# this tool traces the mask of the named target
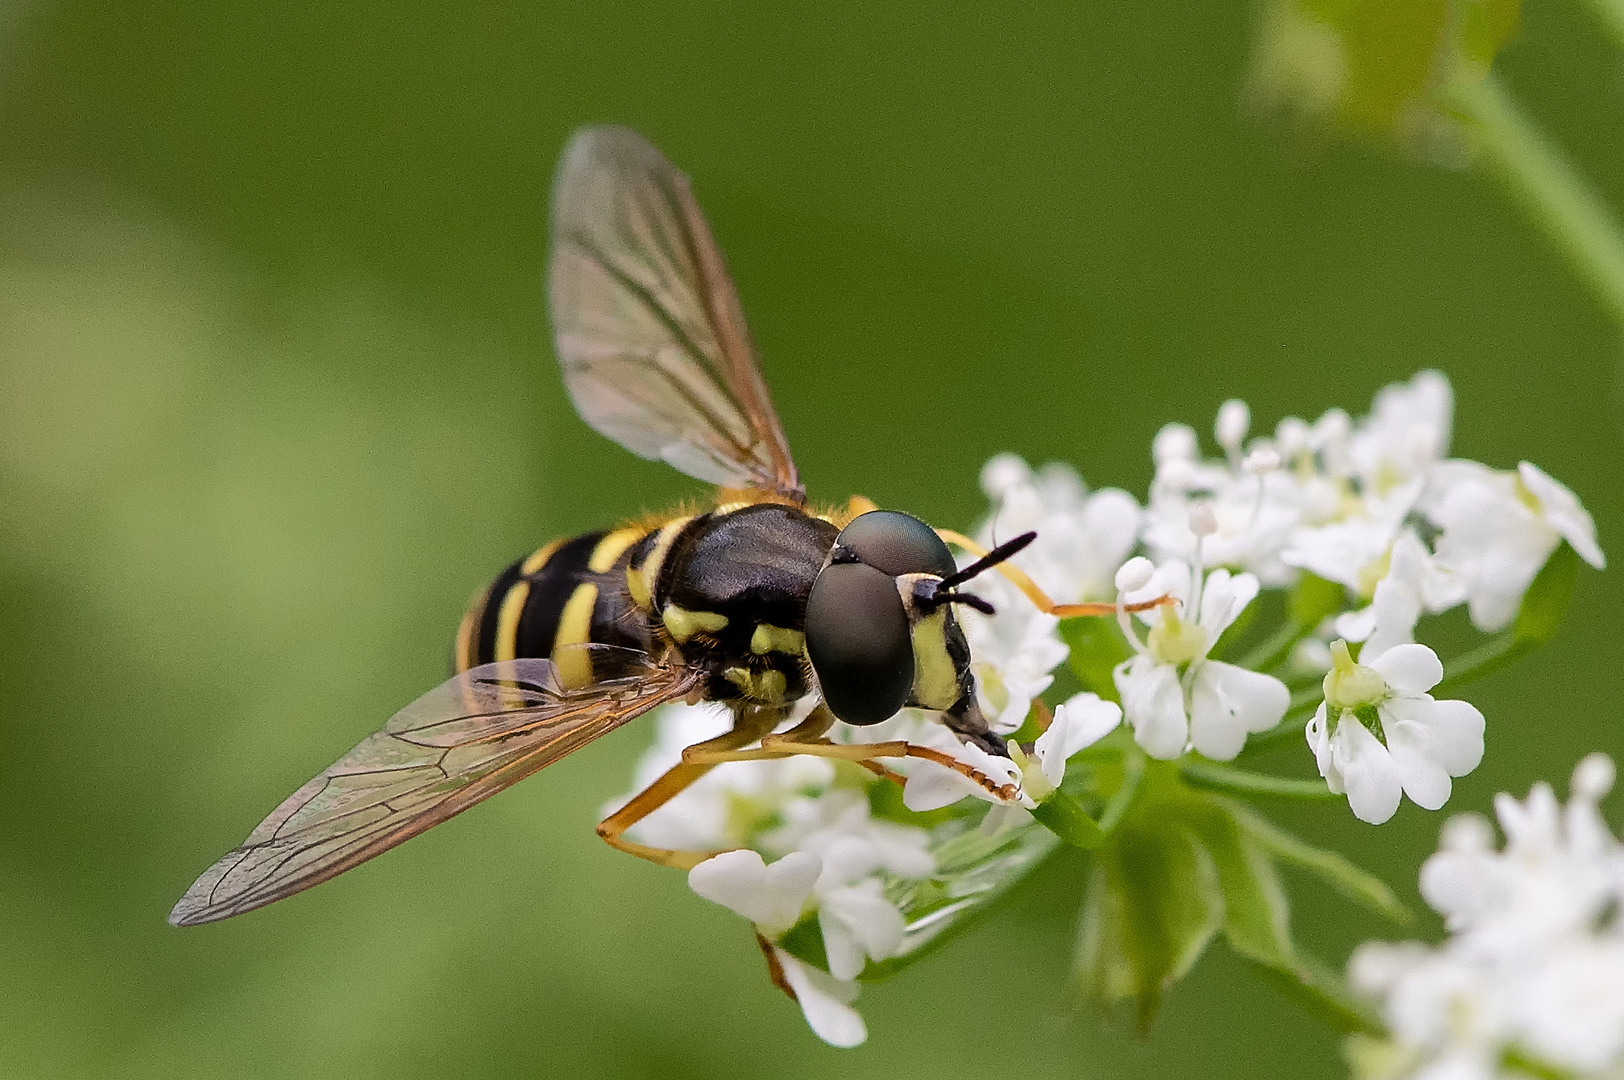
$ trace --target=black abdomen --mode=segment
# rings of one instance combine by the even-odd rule
[[[625,567],[635,550],[654,535],[648,528],[633,527],[589,533],[550,544],[509,566],[469,608],[458,636],[456,664],[459,671],[481,664],[521,657],[552,657],[569,683],[580,684],[614,676],[612,654],[568,649],[572,645],[593,642],[647,651],[654,645],[647,615],[637,607],[627,591]]]

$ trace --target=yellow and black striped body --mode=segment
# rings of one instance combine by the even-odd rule
[[[550,544],[507,568],[469,608],[458,635],[457,670],[493,661],[521,657],[552,657],[566,685],[582,686],[615,676],[615,651],[570,648],[583,643],[598,643],[655,653],[674,647],[685,662],[706,672],[705,698],[783,706],[809,690],[803,633],[807,598],[839,531],[833,521],[777,502],[726,505],[710,512],[587,534]]]

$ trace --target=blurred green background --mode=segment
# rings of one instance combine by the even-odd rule
[[[1617,331],[1499,192],[1481,179],[1354,147],[1305,146],[1239,108],[1251,11],[1246,5],[1025,5],[305,4],[135,0],[0,8],[0,1075],[21,1077],[808,1076],[1343,1076],[1336,1039],[1217,947],[1173,994],[1152,1034],[1069,1014],[1064,985],[1084,861],[1066,856],[1043,871],[1000,919],[862,998],[871,1042],[851,1053],[822,1047],[774,990],[740,920],[690,894],[681,875],[614,854],[591,834],[599,804],[622,789],[648,732],[634,727],[350,875],[248,917],[182,932],[163,920],[183,888],[278,801],[445,673],[450,640],[468,593],[538,542],[698,494],[697,484],[624,453],[575,419],[555,374],[542,302],[547,189],[555,155],[574,125],[611,120],[639,127],[691,174],[731,262],[782,416],[815,499],[855,492],[960,527],[980,512],[977,467],[998,450],[1073,461],[1091,482],[1145,490],[1152,433],[1173,418],[1207,429],[1222,398],[1244,396],[1261,425],[1338,404],[1360,413],[1378,386],[1434,365],[1455,381],[1457,452],[1504,467],[1528,457],[1574,487],[1596,513],[1603,544],[1624,557]],[[1457,787],[1453,810],[1566,773],[1585,750],[1618,751],[1624,597],[1617,573],[1585,573],[1566,629],[1543,653],[1473,689],[1490,723],[1486,763]],[[1500,70],[1617,205],[1624,203],[1621,65],[1571,0],[1534,0]],[[1282,814],[1307,836],[1351,851],[1414,896],[1414,873],[1443,819],[1409,806],[1378,830],[1333,805]],[[1297,906],[1301,935],[1339,962],[1353,941],[1390,930],[1310,887]],[[1290,747],[1271,764],[1306,775],[1308,752]]]

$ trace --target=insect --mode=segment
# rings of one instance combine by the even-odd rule
[[[834,724],[873,725],[909,705],[933,711],[960,738],[1006,758],[1008,749],[983,718],[956,605],[991,606],[957,586],[997,564],[1040,606],[1061,614],[1105,614],[1110,605],[1055,605],[1006,559],[1033,537],[1027,533],[989,552],[900,512],[878,510],[860,497],[839,512],[811,510],[760,372],[733,285],[686,178],[646,140],[623,127],[578,130],[562,156],[554,189],[549,299],[563,379],[582,418],[631,451],[721,487],[714,506],[554,542],[508,567],[470,607],[456,639],[457,675],[412,703],[278,806],[243,843],[204,872],[173,908],[169,922],[189,926],[241,914],[320,883],[462,811],[665,702],[715,701],[733,711],[730,732],[687,749],[682,761],[597,827],[612,846],[668,866],[690,867],[715,853],[662,850],[631,842],[624,832],[720,762],[804,754],[851,759],[893,778],[878,758],[923,757],[963,773],[1004,799],[1016,794],[939,751],[902,742],[845,745],[826,738]],[[777,734],[797,700],[812,694],[818,703],[802,722]],[[982,558],[959,570],[943,535]]]

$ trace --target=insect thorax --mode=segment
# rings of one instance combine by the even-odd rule
[[[710,675],[707,696],[717,700],[747,699],[770,705],[793,701],[808,691],[804,646],[804,625],[807,597],[838,531],[832,523],[783,504],[760,504],[704,515],[683,533],[664,562],[651,593],[663,627],[690,663],[704,666]]]

